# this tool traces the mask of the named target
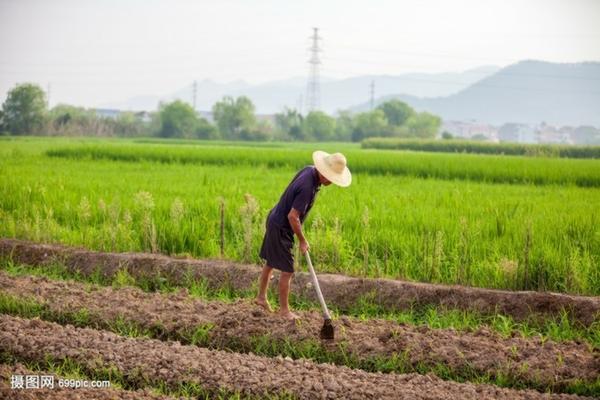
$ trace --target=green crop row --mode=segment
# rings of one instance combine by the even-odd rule
[[[494,143],[477,141],[459,140],[424,140],[389,138],[370,138],[362,141],[362,148],[369,149],[406,150],[432,152],[455,153],[470,153],[504,155],[516,155],[550,157],[579,158],[600,158],[600,146],[588,146],[545,144]]]
[[[465,180],[495,183],[512,183],[541,185],[552,184],[569,184],[584,187],[600,187],[600,160],[585,160],[496,156],[467,154],[451,154],[403,152],[387,152],[347,148],[344,153],[348,160],[348,165],[354,173],[374,175],[395,175],[450,180]],[[58,147],[49,149],[46,153],[49,157],[85,160],[104,160],[134,162],[154,162],[168,164],[268,167],[272,168],[298,168],[311,163],[312,150],[302,146],[289,146],[285,148],[195,145],[135,144],[113,143]]]

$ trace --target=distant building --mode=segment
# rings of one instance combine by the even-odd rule
[[[94,113],[95,112],[97,116],[102,117],[113,119],[117,119],[120,114],[122,113],[122,111],[117,109],[94,109]]]
[[[487,140],[496,141],[498,129],[491,125],[474,121],[448,121],[444,120],[441,125],[440,132],[444,132],[445,131],[451,133],[454,137],[458,137],[466,139],[472,139],[477,136],[483,136],[487,138]]]
[[[140,111],[138,112],[134,112],[134,114],[136,117],[137,118],[143,122],[150,122],[152,119],[152,115],[150,112],[146,111]]]
[[[556,127],[552,126],[543,123],[538,126],[536,130],[538,137],[539,143],[558,144],[573,144],[573,141],[571,137],[571,132],[567,129],[557,129]]]
[[[517,123],[506,123],[499,128],[498,133],[498,137],[499,141],[503,142],[526,143],[537,143],[538,141],[537,134],[534,128],[530,127],[529,125]]]
[[[151,113],[147,111],[128,111],[116,109],[93,109],[96,115],[96,116],[116,120],[121,114],[126,113],[133,113],[135,116],[137,118],[144,122],[150,122],[152,117]]]

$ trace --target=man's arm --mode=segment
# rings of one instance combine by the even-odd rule
[[[300,220],[300,215],[298,211],[293,207],[288,214],[288,220],[294,232],[299,240],[299,247],[302,254],[305,254],[309,249],[309,245],[303,234],[302,228]]]

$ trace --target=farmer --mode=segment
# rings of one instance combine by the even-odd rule
[[[272,311],[267,299],[267,291],[273,268],[281,271],[279,283],[280,316],[287,319],[297,319],[297,315],[290,311],[288,302],[290,289],[290,282],[294,272],[294,257],[292,251],[294,241],[293,234],[298,238],[300,251],[304,255],[309,249],[309,244],[302,231],[302,224],[313,205],[317,193],[322,185],[328,186],[332,183],[342,187],[348,187],[351,182],[351,174],[346,165],[346,158],[340,153],[331,154],[321,151],[314,151],[313,156],[314,165],[305,167],[297,173],[283,193],[279,201],[269,213],[266,223],[266,231],[260,252],[260,257],[266,260],[259,281],[259,292],[254,302],[263,307],[268,311]]]

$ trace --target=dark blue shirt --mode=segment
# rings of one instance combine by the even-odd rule
[[[293,231],[288,219],[288,215],[292,208],[296,209],[299,213],[301,223],[303,223],[308,213],[312,207],[317,193],[320,187],[320,182],[317,170],[314,166],[307,166],[298,172],[285,190],[276,206],[272,209],[268,218],[268,223],[273,224],[283,229]]]

